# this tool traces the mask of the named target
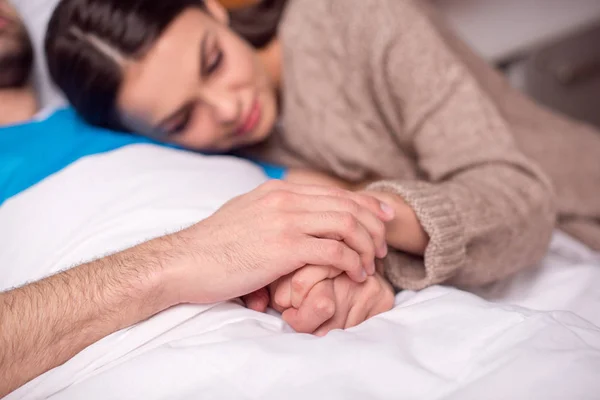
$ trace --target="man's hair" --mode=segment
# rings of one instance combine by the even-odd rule
[[[9,37],[8,33],[0,34],[0,89],[13,88],[21,88],[28,84],[33,66],[34,56],[32,45],[27,31],[23,28],[18,33],[14,34]],[[14,43],[8,43],[9,41]]]
[[[116,107],[117,95],[123,79],[121,61],[141,59],[171,23],[185,10],[193,7],[205,10],[204,0],[63,0],[57,7],[49,23],[45,44],[45,48],[50,76],[84,120],[91,124],[115,130],[128,131],[121,121]],[[232,12],[231,17],[231,27],[258,49],[269,43],[275,34],[287,0],[263,0],[253,7]]]

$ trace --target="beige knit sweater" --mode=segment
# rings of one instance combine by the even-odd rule
[[[451,33],[425,0],[292,0],[280,32],[284,52],[283,129],[261,149],[264,159],[296,166],[310,166],[353,182],[374,181],[369,188],[400,194],[414,210],[431,239],[423,259],[394,251],[385,261],[386,275],[399,288],[417,289],[443,282],[461,286],[480,285],[502,278],[539,261],[545,253],[558,214],[559,226],[595,248],[600,250],[600,134],[589,127],[566,119],[541,108],[508,86],[506,82]]]

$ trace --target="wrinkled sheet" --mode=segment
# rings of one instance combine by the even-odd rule
[[[323,339],[294,333],[275,315],[257,314],[233,303],[201,307],[186,306],[173,309],[131,329],[112,336],[89,348],[65,365],[46,374],[21,394],[16,393],[8,399],[48,397],[52,399],[311,399],[595,399],[599,393],[600,347],[600,261],[576,243],[557,233],[553,248],[541,268],[488,288],[480,294],[496,301],[487,301],[476,295],[445,287],[435,287],[419,292],[400,292],[394,309],[353,329],[333,332]]]
[[[110,336],[85,349],[67,363],[39,377],[6,397],[10,399],[351,399],[593,399],[600,391],[600,257],[558,231],[546,259],[541,266],[472,294],[447,287],[433,287],[423,291],[399,293],[396,308],[353,329],[333,332],[324,339],[293,333],[276,314],[257,314],[233,302],[206,306],[179,306]],[[205,157],[154,146],[135,145],[102,155],[87,157],[6,202],[0,210],[0,291],[185,226],[208,216],[227,200],[267,180],[259,168],[243,161],[224,157]]]

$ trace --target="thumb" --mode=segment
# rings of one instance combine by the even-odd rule
[[[242,299],[245,303],[247,308],[259,312],[266,312],[268,305],[270,301],[270,296],[268,291],[265,287],[254,292],[242,297]]]

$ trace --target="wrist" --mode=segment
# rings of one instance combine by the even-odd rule
[[[228,289],[229,285],[232,281],[223,268],[219,268],[219,263],[215,258],[219,253],[200,238],[214,237],[211,228],[205,224],[206,220],[179,232],[158,239],[154,251],[154,258],[159,266],[157,271],[155,292],[160,293],[161,303],[169,307],[181,304],[208,304],[236,297],[244,293],[229,296]]]
[[[181,282],[185,279],[187,267],[191,262],[183,255],[180,232],[149,241],[131,250],[139,261],[139,267],[143,269],[144,278],[141,283],[143,295],[147,301],[147,303],[156,313],[185,302],[181,292]]]

